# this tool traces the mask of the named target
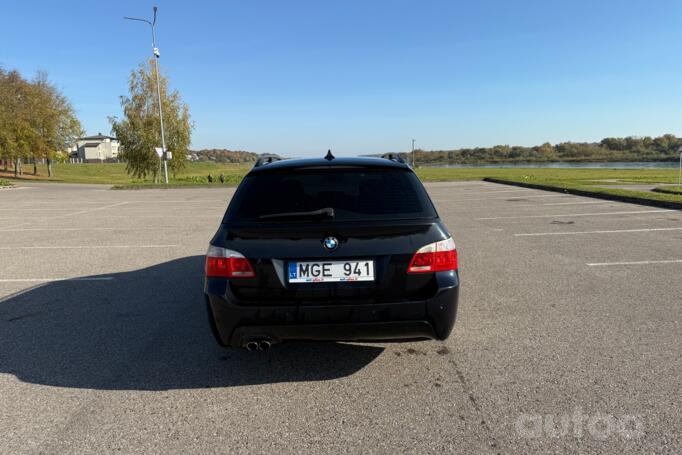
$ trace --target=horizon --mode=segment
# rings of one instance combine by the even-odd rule
[[[194,2],[191,9],[175,1],[158,1],[157,37],[161,68],[189,106],[195,126],[190,150],[224,149],[314,157],[330,148],[339,156],[409,151],[413,137],[419,150],[452,150],[500,145],[531,147],[546,143],[597,142],[606,137],[680,135],[682,93],[676,86],[682,63],[672,58],[682,38],[678,25],[682,5],[670,0],[658,3],[604,1],[597,6],[583,0],[563,6],[528,0],[511,5],[497,1],[460,5],[439,1],[416,5],[405,1],[365,3],[354,1],[335,6],[302,1],[290,6],[268,1],[256,4]],[[9,4],[0,20],[0,39],[5,45],[0,65],[29,77],[43,69],[73,103],[87,135],[112,132],[106,117],[120,114],[119,96],[126,95],[129,73],[152,53],[148,26],[123,20],[123,16],[150,17],[152,3],[126,2],[92,5],[80,0],[66,5]],[[26,34],[26,22],[42,33]],[[97,24],[96,34],[78,24]]]
[[[414,151],[427,153],[430,152],[449,152],[476,149],[478,148],[485,149],[489,149],[497,147],[510,147],[533,148],[548,144],[552,146],[556,146],[561,144],[600,145],[603,139],[633,139],[640,140],[645,138],[654,139],[666,136],[672,136],[678,139],[682,139],[682,137],[679,137],[672,133],[665,133],[655,136],[646,135],[646,136],[631,135],[618,137],[604,137],[598,140],[590,141],[577,141],[567,140],[555,143],[545,142],[547,143],[529,145],[509,144],[495,144],[488,146],[461,147],[450,149],[435,149],[427,150],[419,147],[415,147]],[[190,147],[187,151],[192,152],[197,152],[214,150],[221,151],[255,153],[248,150],[242,150],[230,149],[223,147],[194,148]],[[405,151],[383,152],[373,153],[369,155],[357,155],[362,156],[378,155],[386,153],[410,153],[411,149]],[[335,152],[331,149],[326,149],[323,153],[330,151]],[[264,152],[260,154],[269,154],[269,152]]]

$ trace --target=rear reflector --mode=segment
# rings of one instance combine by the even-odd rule
[[[255,274],[248,260],[240,253],[227,249],[210,245],[206,255],[205,272],[207,277],[244,278],[253,278]]]
[[[413,257],[408,268],[408,273],[428,273],[442,271],[458,270],[458,262],[457,253],[454,242],[451,237],[445,240],[426,245],[418,250]]]

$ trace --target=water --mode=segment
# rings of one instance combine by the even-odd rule
[[[417,162],[418,167],[458,168],[574,168],[597,169],[676,169],[680,166],[678,162],[672,162],[578,162],[550,162],[540,163],[536,162],[528,163],[510,163],[488,164],[448,164],[440,165],[436,164],[419,166]]]

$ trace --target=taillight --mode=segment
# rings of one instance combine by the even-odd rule
[[[242,254],[235,251],[210,245],[206,254],[205,271],[207,277],[244,278],[250,278],[256,276],[248,260]]]
[[[452,238],[448,239],[426,245],[418,250],[413,257],[408,268],[408,273],[428,273],[441,271],[458,270],[458,262],[455,244]]]

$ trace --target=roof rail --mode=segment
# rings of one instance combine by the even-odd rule
[[[276,155],[264,155],[260,157],[259,157],[254,166],[255,167],[253,168],[262,166],[278,161],[282,161],[280,160],[284,159]]]
[[[405,161],[401,158],[400,154],[392,153],[388,153],[381,155],[381,158],[386,159],[400,163],[405,164]]]

